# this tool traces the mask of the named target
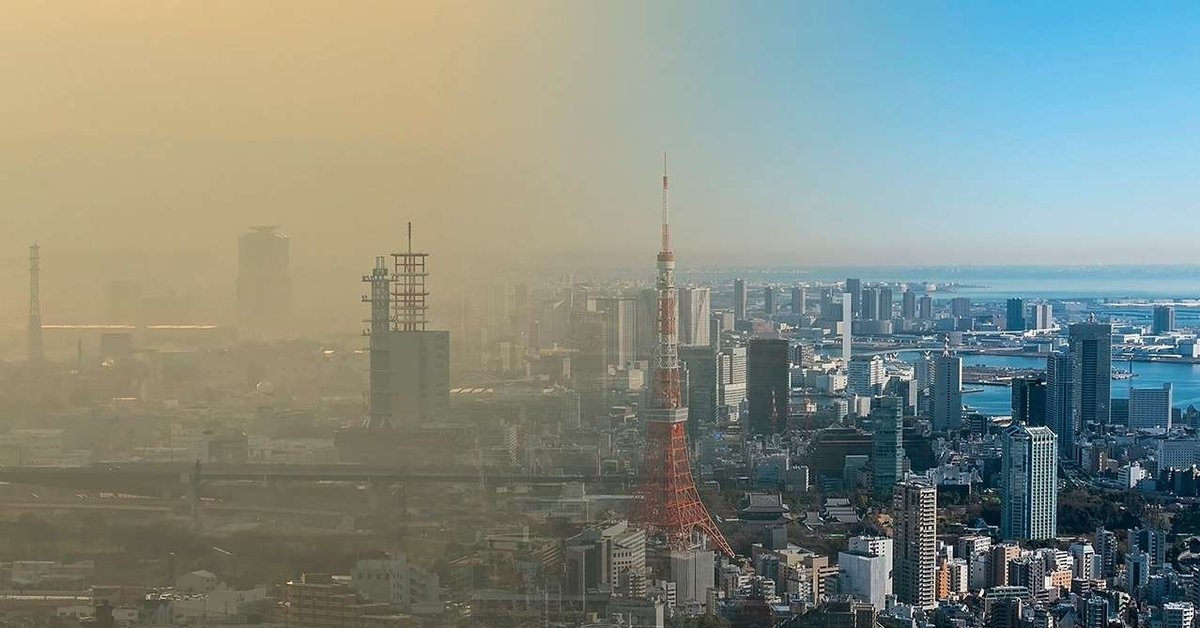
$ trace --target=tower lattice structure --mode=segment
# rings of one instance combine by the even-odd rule
[[[658,295],[656,346],[653,361],[651,397],[647,415],[648,442],[638,490],[639,499],[631,517],[635,523],[645,526],[652,535],[660,536],[672,547],[686,549],[695,546],[697,533],[706,536],[711,547],[731,556],[733,552],[701,500],[693,478],[686,433],[688,412],[682,401],[676,318],[675,258],[671,248],[668,214],[668,180],[665,156],[662,183],[662,243],[657,258],[656,288]]]

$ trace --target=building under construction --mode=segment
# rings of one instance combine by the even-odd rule
[[[361,279],[369,288],[362,301],[370,305],[370,318],[364,321],[368,326],[364,333],[369,339],[369,370],[368,417],[362,430],[350,430],[338,437],[338,445],[345,459],[367,459],[384,463],[395,451],[392,435],[442,424],[448,412],[450,383],[449,332],[428,329],[427,253],[413,251],[410,224],[407,251],[377,257],[372,271]]]

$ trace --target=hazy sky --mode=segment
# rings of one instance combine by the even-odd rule
[[[1200,262],[1194,240],[1200,87],[1200,4],[903,2],[413,2],[203,1],[41,2],[14,0],[0,22],[0,73],[6,85],[0,108],[0,207],[4,208],[3,250],[13,251],[6,278],[20,277],[24,245],[37,238],[53,251],[187,250],[211,257],[213,267],[231,267],[235,238],[248,224],[279,224],[291,236],[299,270],[367,267],[372,254],[400,246],[405,221],[416,220],[419,241],[447,263],[453,252],[474,263],[514,255],[533,260],[572,251],[576,260],[650,265],[656,238],[660,151],[670,150],[677,243],[681,263],[802,263]]]

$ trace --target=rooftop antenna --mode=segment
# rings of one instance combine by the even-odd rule
[[[669,189],[667,169],[667,153],[663,152],[663,159],[662,194],[662,252],[670,252],[669,208]]]

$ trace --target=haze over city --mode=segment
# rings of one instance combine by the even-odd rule
[[[0,628],[1200,628],[1200,256],[1194,244],[1200,66],[1200,6],[1186,4],[463,0],[51,3],[14,0],[0,18],[0,120],[0,413]]]

